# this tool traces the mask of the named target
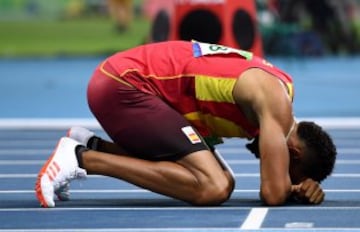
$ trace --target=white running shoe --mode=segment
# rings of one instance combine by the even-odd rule
[[[85,128],[77,126],[74,126],[69,129],[67,133],[67,137],[69,137],[79,142],[83,145],[87,146],[88,144],[89,139],[94,136],[95,136],[95,133]]]
[[[88,144],[89,139],[94,136],[95,136],[95,133],[85,128],[77,126],[72,126],[67,132],[66,136],[75,140],[81,143],[82,145],[87,146]],[[56,195],[58,199],[62,201],[66,201],[70,200],[70,191],[69,193],[70,186],[69,182],[68,184],[63,186],[56,191],[55,192]]]
[[[35,187],[36,196],[40,203],[44,207],[55,207],[55,203],[54,198],[55,192],[62,188],[67,188],[70,181],[74,179],[86,178],[86,170],[79,168],[77,160],[75,153],[75,147],[82,144],[70,138],[66,137],[62,137],[59,141],[51,156],[43,166],[39,172]]]

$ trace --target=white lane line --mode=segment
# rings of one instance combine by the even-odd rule
[[[252,208],[250,212],[247,217],[243,223],[240,227],[240,229],[249,230],[253,230],[260,229],[263,222],[267,214],[269,209],[267,208]]]
[[[138,210],[147,211],[166,211],[170,210],[187,211],[207,211],[211,210],[215,211],[222,210],[230,211],[243,210],[251,210],[256,209],[250,206],[231,206],[204,207],[200,207],[184,206],[186,207],[179,206],[175,206],[147,207],[142,206],[140,207],[133,206],[129,207],[57,207],[49,209],[40,207],[32,207],[26,208],[22,207],[18,208],[0,208],[0,212],[7,212],[30,211],[45,211],[43,212],[52,211],[101,211],[140,211]],[[271,211],[280,211],[284,210],[299,211],[306,211],[310,210],[323,211],[333,210],[356,211],[360,210],[360,207],[356,207],[344,206],[346,207],[338,206],[312,206],[314,207],[309,206],[303,207],[305,206],[293,207],[286,206],[280,207],[281,206],[271,208]],[[256,216],[252,215],[252,217],[258,217]],[[248,217],[251,215],[249,213]],[[244,221],[243,225],[246,223]],[[261,216],[259,212],[259,216]]]
[[[238,232],[240,231],[236,228],[219,227],[213,228],[198,227],[190,228],[192,227],[182,228],[154,228],[149,227],[145,228],[98,228],[94,229],[86,228],[81,229],[83,228],[59,229],[0,229],[0,232],[217,232],[221,231],[232,232]],[[279,230],[274,230],[277,231]]]
[[[37,174],[33,173],[25,173],[21,174],[19,173],[11,174],[3,173],[5,174],[0,174],[0,179],[23,178],[36,178],[37,176]],[[335,174],[331,174],[331,178],[360,178],[360,173],[333,173]],[[236,173],[233,175],[237,178],[259,178],[261,174],[257,173]],[[107,178],[109,177],[97,175],[90,175],[92,176],[88,176],[88,178]]]
[[[48,154],[50,155],[53,149],[0,149],[0,154],[1,156],[6,155],[41,155]]]
[[[36,178],[37,176],[37,174],[0,174],[0,179],[16,178]]]
[[[99,211],[99,210],[106,211],[140,211],[138,210],[147,211],[167,211],[171,210],[186,211],[213,211],[224,210],[228,211],[243,210],[248,210],[253,208],[244,206],[240,207],[216,206],[218,207],[195,207],[191,206],[167,207],[166,206],[160,207],[123,207],[68,207],[64,208],[60,207],[51,208],[51,209],[47,208],[43,208],[39,206],[40,207],[24,208],[0,208],[0,212],[4,212],[33,211],[88,211],[94,211],[92,210]]]
[[[13,165],[34,165],[43,164],[47,161],[45,160],[0,160],[0,165],[4,165],[8,166]]]
[[[45,229],[0,229],[0,232],[218,232],[222,231],[229,232],[237,232],[242,231],[237,228],[225,227],[213,227],[215,228],[198,227],[190,228],[192,227],[182,228],[155,228],[148,227],[146,228],[98,228],[94,229],[86,228],[73,228]],[[320,227],[316,227],[316,230],[310,228],[308,229],[304,229],[300,230],[295,228],[294,229],[290,228],[279,228],[273,227],[275,228],[265,228],[258,231],[274,232],[278,232],[282,231],[287,232],[293,232],[294,230],[301,231],[325,231],[332,232],[336,231],[341,232],[349,231],[350,232],[358,232],[360,228],[350,228]]]
[[[70,190],[71,193],[113,193],[151,193],[153,192],[143,189],[101,189],[85,189],[81,190]],[[22,194],[35,193],[35,191],[33,190],[0,190],[0,194]]]
[[[3,129],[13,130],[24,129],[32,129],[36,130],[49,129],[61,129],[61,130],[70,128],[72,126],[76,125],[86,127],[90,129],[101,129],[100,125],[95,119],[91,118],[61,118],[57,119],[47,118],[15,118],[17,119],[9,118],[0,119],[0,128]]]
[[[69,191],[71,191],[71,193],[91,193],[95,194],[97,193],[101,194],[110,193],[153,193],[153,192],[143,189],[74,189]],[[342,194],[351,193],[360,193],[360,189],[324,189],[325,193],[344,193]],[[36,192],[33,190],[29,190],[20,189],[16,190],[0,190],[0,194],[32,194]],[[260,191],[257,189],[236,189],[235,188],[234,193],[257,193]]]
[[[240,231],[236,228],[218,227],[214,228],[198,227],[190,228],[192,227],[182,228],[154,228],[149,227],[145,228],[98,228],[94,229],[86,228],[75,228],[65,229],[61,228],[57,229],[0,229],[0,232],[217,232],[221,231],[230,232],[238,232]]]
[[[0,141],[0,146],[5,146],[9,147],[10,146],[14,146],[14,148],[19,147],[24,147],[24,145],[29,144],[31,144],[32,147],[39,146],[47,146],[52,144],[55,146],[58,139],[56,138],[55,138],[52,140],[48,138],[43,138],[45,139],[24,139],[8,140],[4,140]],[[352,145],[355,143],[351,143]],[[346,141],[348,141],[347,139]]]

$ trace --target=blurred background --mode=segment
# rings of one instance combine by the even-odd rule
[[[187,40],[194,39],[206,42],[218,43],[250,51],[271,61],[292,75],[299,90],[295,101],[296,111],[301,116],[358,116],[360,111],[354,103],[342,100],[356,98],[360,81],[358,75],[360,44],[360,0],[192,0],[7,0],[0,0],[0,118],[29,117],[91,117],[86,101],[86,87],[88,79],[96,66],[107,55],[142,44],[153,42],[177,39]],[[339,89],[346,89],[341,95]]]
[[[227,34],[226,24],[232,24],[231,20],[224,19],[235,10],[255,4],[256,12],[248,12],[261,35],[263,49],[266,55],[332,55],[355,54],[359,52],[360,36],[360,0],[281,0],[231,1],[219,0],[215,1],[177,0],[56,0],[49,1],[43,0],[0,0],[0,57],[70,55],[95,55],[111,53],[144,43],[150,40],[185,39],[197,37],[215,42],[222,42],[213,38],[220,33]],[[177,30],[188,31],[177,36],[166,36],[165,34]],[[251,33],[251,29],[247,28],[242,31],[245,38]],[[238,20],[237,24],[241,27],[243,21]],[[211,14],[219,18],[213,20]]]

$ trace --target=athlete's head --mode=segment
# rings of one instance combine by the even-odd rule
[[[316,181],[320,182],[330,175],[332,173],[334,166],[337,152],[331,136],[318,125],[313,122],[308,122],[304,121],[299,123],[298,122],[296,133],[297,136],[301,142],[302,146],[300,158],[296,158],[297,156],[291,155],[290,164],[290,169],[296,166],[297,173],[300,172],[303,177],[308,177]],[[296,173],[294,173],[290,170],[290,174],[294,183],[299,181],[296,176]],[[291,148],[289,153],[292,153]]]

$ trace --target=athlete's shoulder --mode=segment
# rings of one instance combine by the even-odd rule
[[[174,40],[170,40],[168,41],[154,42],[143,45],[145,47],[172,47],[187,46],[191,46],[192,43],[190,41]]]

